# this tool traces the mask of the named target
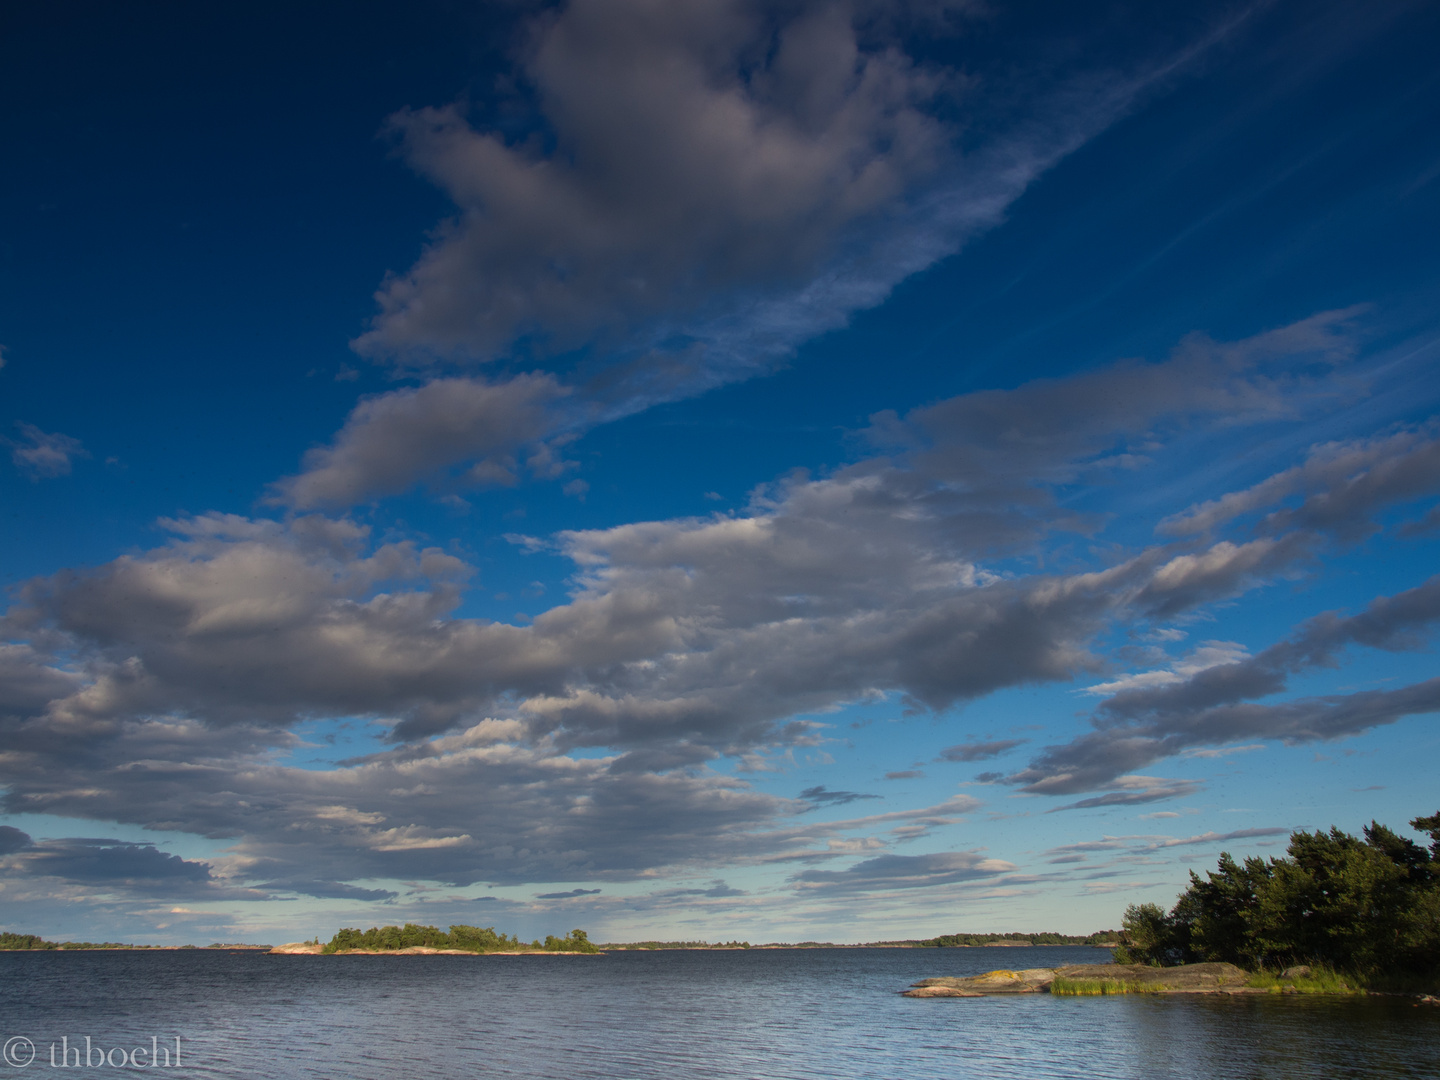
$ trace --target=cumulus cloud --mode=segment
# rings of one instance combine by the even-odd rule
[[[669,362],[651,360],[647,381],[670,382],[692,359],[665,338],[684,337],[708,367],[751,366],[883,298],[893,283],[953,251],[969,234],[994,222],[1033,178],[1114,119],[1175,57],[1140,75],[1083,73],[1016,109],[1014,88],[995,87],[1010,128],[959,150],[957,113],[976,108],[977,80],[907,55],[907,44],[945,31],[930,5],[812,2],[781,8],[735,0],[682,5],[576,0],[538,25],[521,74],[552,137],[516,143],[471,126],[459,106],[404,111],[390,120],[407,162],[451,196],[459,210],[411,270],[383,284],[375,326],[355,343],[360,352],[410,359],[486,359],[523,339],[532,347],[568,348],[606,331],[624,333],[643,328]]]
[[[893,696],[913,711],[938,712],[1004,688],[1102,678],[1106,632],[1200,609],[1305,566],[1320,542],[1307,528],[1238,540],[1204,534],[1043,570],[1012,556],[1039,550],[1050,531],[1091,530],[1056,495],[1087,469],[1122,477],[1144,470],[1132,451],[1160,458],[1187,425],[1232,425],[1325,399],[1347,377],[1316,375],[1351,354],[1346,318],[1330,314],[1241,343],[1190,340],[1160,364],[1125,364],[1050,383],[966,396],[876,424],[891,450],[817,477],[796,472],[759,489],[737,513],[632,523],[521,540],[572,560],[569,595],[522,626],[457,615],[472,568],[450,552],[385,536],[349,519],[301,513],[279,521],[215,514],[166,521],[172,541],[92,568],[31,581],[16,592],[0,654],[0,771],[6,809],[192,831],[231,843],[224,878],[334,899],[384,899],[390,880],[505,883],[621,880],[677,867],[878,857],[974,810],[975,799],[836,822],[802,811],[859,795],[816,784],[794,800],[767,795],[714,769],[721,758],[754,763],[827,740],[827,709]],[[1188,750],[1261,740],[1331,738],[1432,707],[1433,687],[1262,705],[1294,672],[1332,662],[1351,645],[1406,649],[1424,640],[1440,602],[1435,582],[1347,615],[1322,615],[1254,657],[1231,643],[1210,643],[1173,662],[1147,644],[1158,678],[1110,678],[1091,733],[1042,751],[1008,781],[1081,808],[1144,804],[1193,792],[1196,782],[1144,776],[1150,763]],[[297,723],[346,717],[375,727],[392,745],[326,770],[276,764],[298,746]],[[376,400],[374,429],[400,444],[431,398],[412,391]],[[1017,748],[1019,738],[954,744],[941,757],[979,762]],[[344,488],[350,443],[340,438],[316,470]],[[1015,453],[991,465],[985,441],[1011,438]],[[1092,416],[1099,401],[1130,397],[1136,408]],[[555,384],[536,376],[539,402]],[[1142,634],[1168,647],[1175,634]]]
[[[940,753],[938,760],[957,762],[971,762],[991,759],[999,756],[1018,746],[1022,745],[1028,740],[1022,739],[1012,739],[960,744],[943,749]]]
[[[1440,680],[1430,680],[1399,689],[1305,698],[1267,706],[1254,700],[1285,691],[1290,676],[1314,668],[1335,666],[1341,651],[1352,644],[1394,651],[1422,648],[1440,614],[1440,579],[1438,575],[1417,588],[1374,600],[1356,615],[1327,612],[1306,621],[1293,636],[1251,657],[1203,667],[1184,679],[1158,685],[1128,685],[1096,707],[1096,730],[1063,745],[1048,747],[1025,769],[1007,779],[1033,792],[1069,794],[1101,788],[1122,774],[1164,758],[1202,747],[1221,747],[1240,739],[1272,739],[1291,744],[1342,738],[1410,716],[1440,710]],[[1072,805],[1104,805],[1094,799]]]
[[[1109,696],[1125,691],[1176,684],[1211,667],[1239,662],[1248,656],[1244,646],[1234,642],[1208,641],[1163,668],[1128,674],[1112,680],[1086,687],[1085,693]]]
[[[320,880],[308,878],[292,878],[262,883],[258,888],[299,894],[324,899],[379,901],[394,899],[398,894],[392,890],[378,889],[368,889],[341,882]]]
[[[1067,810],[1100,808],[1112,806],[1138,805],[1188,796],[1200,790],[1201,784],[1186,780],[1169,780],[1161,778],[1142,776],[1121,776],[1113,779],[1110,783],[1116,790],[1049,809],[1049,813]],[[1038,793],[1053,793],[1061,789],[1059,785],[1045,786],[1042,781],[1031,785],[1026,789]]]
[[[1234,342],[1217,342],[1197,333],[1186,337],[1164,361],[1119,363],[1061,378],[1037,379],[1010,390],[988,390],[962,395],[900,415],[888,411],[874,415],[864,435],[874,447],[902,455],[918,474],[944,486],[937,498],[954,501],[973,554],[1000,554],[1027,547],[1047,531],[1096,532],[1101,521],[1061,508],[1053,494],[1058,487],[1082,481],[1112,481],[1144,468],[1169,441],[1197,425],[1235,426],[1300,415],[1356,386],[1346,369],[1356,352],[1355,322],[1360,308],[1322,312],[1302,321]],[[1299,553],[1300,535],[1263,542],[1218,546],[1202,560],[1186,552],[1154,581],[1148,598],[1158,614],[1182,608],[1193,590],[1215,581],[1237,588],[1248,574],[1258,575]]]
[[[226,871],[279,889],[347,899],[385,899],[383,890],[356,890],[343,883],[367,879],[437,880],[455,885],[634,877],[658,868],[803,850],[828,829],[770,835],[793,806],[724,777],[612,772],[609,759],[576,759],[509,743],[470,745],[459,737],[419,758],[393,752],[366,763],[324,771],[263,764],[252,750],[233,751],[220,739],[196,732],[184,755],[153,756],[155,723],[132,722],[97,742],[95,760],[78,760],[57,750],[6,763],[6,811],[97,817],[156,828],[178,828],[233,841],[225,858]]]
[[[67,669],[52,656],[26,643],[0,644],[0,714],[29,714],[41,709],[50,701],[64,697],[80,689],[86,681],[82,673]]]
[[[918,445],[927,451],[924,461],[939,473],[976,484],[1008,479],[1024,483],[1068,481],[1095,467],[1123,468],[1135,465],[1143,447],[1154,447],[1153,437],[1207,416],[1225,416],[1230,423],[1297,414],[1308,400],[1334,397],[1343,386],[1322,374],[1351,361],[1358,348],[1353,325],[1363,309],[1349,308],[1319,313],[1303,320],[1235,342],[1217,342],[1198,332],[1183,339],[1164,362],[1123,362],[1063,377],[1032,380],[1012,390],[988,390],[963,395],[907,413],[902,424],[893,412],[878,414],[869,436],[878,445]]]
[[[95,571],[32,582],[8,617],[10,627],[40,638],[53,633],[90,647],[85,673],[32,667],[31,679],[82,679],[85,685],[52,700],[51,714],[80,730],[103,727],[121,718],[167,713],[203,715],[207,723],[286,723],[313,709],[332,712],[421,711],[443,699],[456,715],[468,701],[451,671],[449,691],[443,673],[455,641],[435,620],[453,607],[469,568],[460,560],[435,548],[421,549],[408,541],[365,548],[369,530],[344,520],[301,518],[284,525],[226,514],[166,522],[180,536],[171,544],[143,555],[123,557]],[[461,682],[473,692],[484,685],[467,677]],[[403,583],[421,581],[425,588],[404,590]]]
[[[373,499],[443,474],[454,484],[492,483],[515,474],[514,459],[598,423],[776,368],[799,345],[883,301],[897,283],[957,251],[969,238],[1001,221],[1008,207],[1038,176],[1126,112],[1135,98],[1179,69],[1226,30],[1135,71],[989,72],[984,77],[914,58],[912,46],[956,30],[937,10],[961,12],[970,4],[876,4],[859,0],[813,0],[782,6],[739,0],[664,5],[645,0],[576,0],[536,21],[517,76],[538,128],[520,139],[475,127],[459,104],[401,111],[388,124],[408,165],[445,191],[457,207],[410,270],[385,278],[372,327],[353,343],[358,352],[424,374],[487,362],[563,367],[572,397],[528,402],[519,417],[498,423],[492,403],[536,394],[535,373],[522,382],[459,380],[363,402],[330,447],[312,451],[301,474],[277,485],[276,498],[306,508]],[[419,418],[435,410],[444,414],[431,439]],[[406,450],[392,459],[383,448],[398,437]]]
[[[155,845],[94,838],[66,838],[34,842],[23,832],[5,827],[13,836],[0,836],[0,852],[0,876],[6,879],[52,878],[61,883],[130,896],[186,897],[196,899],[264,899],[266,894],[257,890],[229,887],[215,878],[210,865],[160,851]]]
[[[1198,748],[1185,751],[1183,756],[1208,759],[1222,758],[1238,754],[1252,752],[1265,749],[1264,744],[1256,743],[1252,744],[1209,748]]]
[[[95,742],[93,756],[81,759],[59,747],[0,760],[6,785],[5,811],[100,818],[147,827],[184,830],[230,841],[222,860],[225,881],[258,881],[256,888],[348,900],[389,900],[390,890],[352,884],[358,880],[432,880],[455,886],[638,879],[669,871],[726,865],[821,861],[885,850],[887,842],[872,833],[889,829],[897,842],[918,839],[980,806],[976,799],[959,795],[937,805],[832,821],[816,821],[800,813],[810,804],[763,794],[728,776],[679,770],[663,775],[614,769],[614,758],[576,758],[503,739],[508,732],[473,730],[432,741],[422,755],[398,749],[327,771],[268,764],[251,747],[232,748],[219,733],[195,732],[184,747],[160,748],[152,722],[131,722]],[[216,887],[207,868],[162,861],[134,879],[191,876],[175,888],[187,893]],[[79,880],[79,871],[54,853],[51,871]],[[23,836],[8,838],[22,859],[31,857]],[[123,852],[144,869],[159,857]]]
[[[830,806],[843,805],[860,800],[881,798],[881,796],[847,791],[829,791],[823,784],[802,790],[798,797],[817,806]]]
[[[809,870],[799,873],[792,879],[803,893],[855,894],[930,887],[998,877],[1018,869],[1013,863],[970,851],[911,856],[899,855],[881,855],[840,871]]]
[[[1242,544],[1221,541],[1203,550],[1176,556],[1160,566],[1136,597],[1136,604],[1155,619],[1167,618],[1211,600],[1241,593],[1293,567],[1309,556],[1314,546],[1314,539],[1305,532],[1293,532],[1277,540],[1261,539]]]
[[[1211,530],[1243,516],[1268,509],[1255,526],[1263,532],[1274,533],[1300,528],[1333,533],[1345,540],[1358,540],[1380,528],[1373,515],[1382,507],[1440,494],[1440,440],[1433,422],[1370,438],[1328,443],[1312,448],[1305,463],[1283,471],[1250,488],[1201,504],[1160,522],[1157,528],[1162,534],[1184,536]],[[1300,496],[1295,505],[1280,505],[1293,496]]]
[[[12,463],[32,480],[70,475],[74,459],[90,457],[80,440],[61,433],[46,433],[34,425],[24,422],[16,422],[21,434],[20,440],[5,440],[11,447]]]
[[[553,440],[568,422],[556,409],[570,392],[547,374],[531,374],[496,383],[470,378],[437,379],[417,388],[392,391],[363,400],[352,412],[330,445],[307,452],[301,473],[275,484],[272,501],[302,509],[348,505],[408,490],[416,481],[429,480],[469,487],[516,484],[524,456],[543,474],[555,470]],[[446,477],[446,470],[462,461],[465,471]]]
[[[1186,402],[1209,401],[1233,423],[1241,400],[1265,416],[1277,407],[1266,395],[1284,374],[1255,372],[1290,347],[1294,364],[1349,350],[1340,316],[1326,316],[1230,346],[1192,340],[1166,363],[1078,376],[1078,386],[1104,382],[1103,394],[1032,384],[1010,392],[967,395],[906,422],[929,442],[906,456],[869,459],[819,480],[795,475],[758,492],[744,515],[649,522],[558,534],[552,545],[580,570],[571,599],[521,626],[450,617],[470,568],[449,554],[404,542],[373,545],[365,529],[347,520],[302,515],[284,524],[214,514],[169,523],[179,537],[165,548],[27,585],[8,621],[19,643],[0,658],[16,665],[8,693],[32,685],[26,709],[75,726],[164,714],[218,723],[285,725],[305,715],[367,715],[388,721],[400,738],[417,738],[504,711],[534,738],[554,736],[561,746],[612,746],[631,752],[616,768],[667,770],[772,743],[814,740],[816,723],[791,718],[873,693],[899,692],[918,707],[938,709],[1009,686],[1066,679],[1101,666],[1086,644],[1099,629],[1124,612],[1175,613],[1251,587],[1305,555],[1305,544],[1288,536],[1179,552],[1155,549],[1096,572],[998,577],[975,561],[1001,513],[1035,511],[1035,494],[1073,474],[1066,454],[1090,458],[1114,439],[1089,414],[1095,399],[1155,397],[1161,418]],[[976,484],[978,464],[948,451],[970,445],[1004,417],[1026,417],[1038,408],[1046,420],[1029,439],[1029,473],[1009,475],[1005,502]],[[403,415],[396,439],[420,421],[405,410],[431,400],[425,391],[377,400],[375,418]],[[86,664],[64,666],[33,650],[47,635]],[[1158,419],[1138,407],[1110,417],[1123,430]],[[1055,524],[1044,518],[1005,526],[1034,538]],[[962,743],[951,756],[977,761],[990,754]],[[349,483],[337,449],[332,480]],[[554,384],[536,379],[542,398]],[[1068,398],[1072,420],[1057,410]]]
[[[669,6],[630,0],[618,5],[576,0],[541,28],[524,70],[554,135],[554,149],[507,144],[499,135],[472,129],[458,106],[406,111],[390,121],[410,164],[449,193],[461,211],[415,267],[383,286],[376,326],[356,343],[361,352],[404,353],[422,349],[444,356],[492,356],[520,335],[545,335],[564,348],[618,322],[627,330],[637,321],[703,304],[717,289],[805,277],[833,251],[837,232],[905,195],[912,184],[935,171],[949,134],[924,108],[947,87],[941,73],[916,65],[893,44],[865,47],[848,4],[808,4],[783,15],[739,1]]]
[[[1440,618],[1440,574],[1419,586],[1391,596],[1378,597],[1356,615],[1326,612],[1307,620],[1293,636],[1251,657],[1203,667],[1183,681],[1166,686],[1125,689],[1103,702],[1099,709],[1113,720],[1130,720],[1146,716],[1183,714],[1192,710],[1267,695],[1285,689],[1285,677],[1311,668],[1336,666],[1339,653],[1351,644],[1397,652],[1423,647],[1433,624]]]

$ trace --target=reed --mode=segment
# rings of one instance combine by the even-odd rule
[[[1157,985],[1124,980],[1106,979],[1073,979],[1057,976],[1050,986],[1051,995],[1070,996],[1089,996],[1131,994],[1157,994],[1163,992]]]

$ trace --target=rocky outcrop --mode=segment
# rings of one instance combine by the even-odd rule
[[[380,950],[354,949],[338,950],[333,955],[399,956],[414,955],[456,955],[473,956],[478,954],[471,950],[454,949],[423,946],[411,946],[400,949]]]
[[[1072,965],[1053,969],[999,970],[976,976],[930,978],[915,984],[903,996],[919,998],[946,997],[978,997],[987,995],[1049,992],[1077,994],[1138,993],[1171,994],[1211,994],[1266,993],[1264,989],[1246,988],[1247,973],[1236,966],[1224,963],[1201,963],[1168,968],[1120,964]]]
[[[279,945],[269,950],[270,954],[291,955],[317,955],[321,953],[323,946],[308,942],[298,942]]]
[[[971,977],[943,977],[927,979],[915,984],[913,989],[904,992],[904,997],[976,997],[994,994],[1012,994],[1046,992],[1056,976],[1056,969],[1040,968],[1015,971],[1002,969]]]

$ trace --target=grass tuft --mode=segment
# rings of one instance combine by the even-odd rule
[[[1156,985],[1123,980],[1105,979],[1073,979],[1057,976],[1050,986],[1051,995],[1072,996],[1088,996],[1130,994],[1157,994],[1162,991]]]
[[[1245,986],[1264,989],[1276,994],[1288,992],[1302,994],[1364,994],[1366,991],[1360,980],[1350,975],[1342,975],[1326,965],[1312,965],[1309,975],[1286,978],[1279,973],[1263,970],[1257,971],[1248,978]]]

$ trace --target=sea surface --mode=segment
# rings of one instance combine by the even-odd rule
[[[905,1078],[1032,1078],[1238,1080],[1440,1077],[1440,1008],[1397,998],[1242,997],[1052,997],[1044,994],[974,999],[905,999],[897,993],[923,977],[1109,960],[1106,950],[1061,948],[862,949],[624,952],[602,956],[432,957],[313,957],[218,951],[0,953],[0,1037],[7,1041],[0,1077],[54,1075],[68,1051],[72,1071],[90,1043],[85,1076],[143,1072],[128,1055],[138,1046],[149,1070],[177,1077],[252,1078],[692,1078]],[[170,1068],[151,1066],[152,1047],[172,1050]],[[22,1067],[26,1040],[36,1048],[34,1060]]]

